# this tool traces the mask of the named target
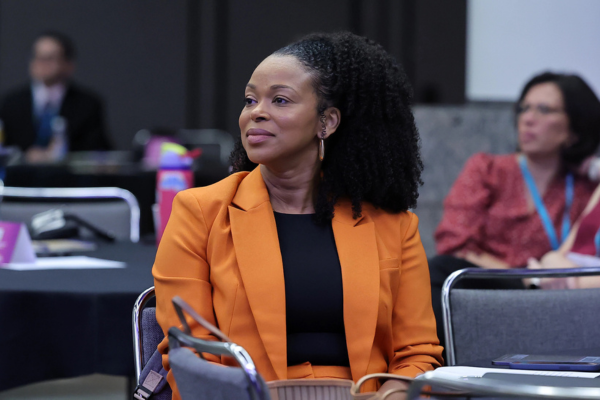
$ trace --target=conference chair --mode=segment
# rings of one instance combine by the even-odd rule
[[[439,376],[435,371],[431,371],[417,377],[410,386],[407,395],[407,400],[432,398],[423,393],[424,397],[420,396],[425,386],[432,388],[438,393],[448,389],[455,391],[453,396],[442,396],[433,398],[462,398],[468,399],[481,396],[486,398],[493,397],[494,399],[505,398],[532,399],[568,399],[579,400],[600,398],[600,387],[561,387],[553,385],[542,385],[513,382],[509,384],[507,382],[489,378],[459,379]]]
[[[134,351],[135,383],[133,386],[134,389],[140,382],[142,375],[146,376],[148,371],[142,374],[144,368],[151,358],[156,353],[158,344],[165,338],[162,330],[156,319],[156,307],[147,305],[155,298],[155,288],[152,286],[140,294],[134,304],[132,315],[132,324]],[[162,400],[167,400],[171,398],[171,392],[168,387],[153,395],[151,399]],[[159,372],[160,366],[160,362],[156,362],[154,366],[150,365],[154,372]]]
[[[137,199],[132,193],[124,189],[112,187],[92,188],[36,188],[0,186],[0,220],[30,223],[33,215],[56,208],[62,209],[64,213],[74,215],[102,230],[111,233],[118,240],[128,240],[138,243],[140,234],[139,230],[140,210]]]
[[[155,296],[155,290],[153,286],[141,293],[134,304],[132,316],[134,352],[134,361],[136,382],[138,381],[143,368],[156,350],[159,343],[163,340],[164,336],[163,332],[156,319],[156,311],[155,307],[147,307],[147,305]]]
[[[560,350],[595,348],[600,347],[600,324],[598,324],[598,306],[600,302],[600,289],[528,290],[453,289],[457,282],[464,278],[475,279],[491,278],[500,279],[583,276],[600,275],[600,267],[545,270],[512,269],[508,270],[489,270],[477,268],[470,268],[457,271],[448,277],[442,289],[442,305],[446,343],[447,365],[462,365],[466,362],[481,360],[490,360],[508,353],[541,353]]]

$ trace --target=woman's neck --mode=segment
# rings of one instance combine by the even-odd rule
[[[561,158],[559,154],[550,154],[540,155],[524,154],[527,161],[527,166],[531,174],[536,181],[539,179],[550,179],[556,175],[561,167]]]
[[[316,162],[313,168],[298,168],[279,171],[260,164],[261,173],[269,194],[273,210],[277,212],[292,214],[309,214],[314,213],[314,196],[319,176],[320,168],[320,164]]]
[[[553,180],[558,173],[562,165],[560,154],[546,155],[540,155],[522,154],[525,156],[527,163],[527,167],[533,179],[538,192],[543,196]]]

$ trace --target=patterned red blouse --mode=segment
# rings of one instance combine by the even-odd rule
[[[598,202],[594,208],[586,215],[582,219],[573,244],[571,252],[593,256],[597,256],[597,251],[594,240],[597,232],[600,228],[600,202]]]
[[[526,194],[527,189],[515,155],[495,155],[479,153],[470,158],[445,199],[443,218],[435,233],[436,246],[438,254],[451,254],[463,250],[479,253],[486,252],[509,264],[512,268],[525,266],[529,257],[539,258],[552,249],[548,238],[536,210],[528,210]],[[543,200],[559,237],[565,205],[565,177],[562,173],[552,181],[543,196]],[[594,190],[596,184],[581,176],[575,176],[574,198],[570,214],[572,226],[584,209]]]

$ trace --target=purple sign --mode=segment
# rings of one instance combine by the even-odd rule
[[[14,252],[22,224],[18,223],[10,222],[0,222],[0,264],[8,263],[11,261],[13,253]]]
[[[5,264],[13,262],[22,263],[34,263],[36,258],[34,253],[29,235],[24,224],[20,223],[0,221],[0,264]]]

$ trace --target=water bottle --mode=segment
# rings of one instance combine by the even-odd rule
[[[187,189],[193,186],[193,174],[191,170],[192,158],[187,156],[187,150],[182,146],[172,143],[163,143],[161,150],[161,154],[160,167],[157,174],[157,186],[158,222],[155,226],[159,227],[156,233],[157,243],[160,243],[161,238],[170,216],[173,201],[176,195],[179,191]]]

